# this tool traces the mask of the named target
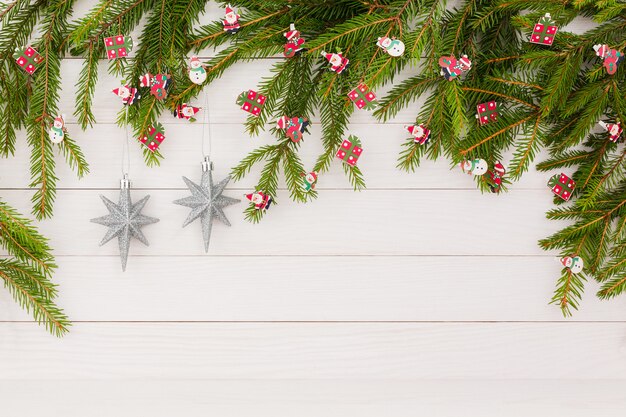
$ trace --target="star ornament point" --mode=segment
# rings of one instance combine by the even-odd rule
[[[144,226],[158,222],[159,219],[140,214],[150,197],[149,194],[135,203],[132,203],[129,188],[124,188],[120,190],[119,202],[117,204],[102,195],[100,197],[110,214],[92,219],[91,222],[106,226],[108,229],[100,244],[102,246],[117,236],[120,251],[120,255],[123,272],[126,268],[130,244],[131,238],[135,238],[147,246],[150,244],[141,229]]]
[[[230,176],[216,184],[213,183],[212,170],[208,169],[203,171],[200,184],[194,182],[183,176],[183,180],[191,193],[190,196],[180,199],[174,201],[175,204],[187,207],[192,209],[183,224],[183,228],[199,218],[201,223],[205,252],[208,252],[212,228],[213,219],[216,218],[229,227],[231,224],[224,213],[223,208],[239,202],[241,200],[221,195],[230,180]]]

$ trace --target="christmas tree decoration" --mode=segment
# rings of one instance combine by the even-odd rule
[[[485,174],[488,169],[488,165],[486,161],[482,159],[477,158],[472,160],[466,160],[461,162],[460,166],[463,172],[469,175],[477,176],[481,176]]]
[[[318,180],[318,173],[314,171],[312,171],[308,173],[300,173],[303,178],[303,188],[305,192],[308,192],[314,189]]]
[[[605,123],[604,121],[600,121],[598,124],[608,132],[609,136],[609,140],[612,142],[617,142],[619,139],[623,131],[622,127],[620,122],[614,123]]]
[[[402,56],[405,50],[405,44],[399,40],[394,37],[390,38],[386,36],[382,37],[379,37],[376,45],[383,49],[386,53],[393,57],[397,57]]]
[[[183,119],[187,120],[191,122],[195,122],[196,120],[195,116],[202,108],[192,106],[185,103],[182,104],[177,106],[173,113],[174,116],[179,119]]]
[[[197,56],[192,56],[189,61],[188,75],[190,80],[197,85],[202,85],[206,81],[207,75],[206,68]]]
[[[506,170],[504,166],[500,161],[495,161],[493,169],[489,169],[486,174],[486,181],[492,193],[499,193],[501,190],[502,182],[503,178],[506,173]]]
[[[170,75],[166,74],[158,74],[154,75],[147,73],[139,78],[140,87],[150,87],[150,94],[154,96],[159,101],[163,100],[167,97],[168,91],[171,85],[171,79]]]
[[[448,81],[452,81],[464,73],[468,72],[472,66],[472,62],[467,55],[462,55],[458,61],[453,54],[450,56],[442,56],[439,60],[439,65],[441,68],[441,73]]]
[[[124,85],[119,87],[112,90],[115,95],[121,98],[123,105],[132,105],[136,103],[140,98],[140,96],[137,89],[128,85]]]
[[[542,45],[552,45],[555,37],[558,30],[558,26],[556,26],[556,22],[552,19],[550,13],[546,13],[544,16],[539,19],[538,23],[534,26],[529,42]]]
[[[239,20],[241,16],[237,14],[230,4],[228,4],[225,9],[225,14],[222,20],[223,26],[223,30],[229,34],[233,34],[239,31],[240,27]]]
[[[424,124],[420,124],[418,125],[405,125],[404,127],[414,138],[414,142],[423,145],[427,144],[430,138],[431,131],[426,128]]]
[[[290,58],[303,51],[304,49],[302,45],[305,43],[305,39],[301,37],[301,33],[295,29],[295,25],[291,22],[290,29],[284,35],[286,39],[286,43],[284,46],[284,50],[283,54],[286,58]]]
[[[143,144],[152,152],[156,151],[156,150],[165,139],[165,131],[163,126],[159,122],[154,126],[149,126],[147,134],[140,137],[139,141]]]
[[[58,144],[62,142],[65,138],[67,131],[65,124],[65,115],[58,115],[54,120],[50,128],[49,133],[49,138],[53,143]]]
[[[584,260],[579,256],[573,255],[571,256],[566,256],[559,259],[560,263],[566,268],[570,270],[574,274],[581,273],[584,267]]]
[[[278,119],[276,126],[279,129],[285,130],[288,137],[294,142],[299,142],[302,138],[303,133],[310,123],[307,118],[303,117],[291,117],[283,116]]]
[[[555,195],[559,197],[565,201],[569,201],[573,192],[575,188],[576,183],[571,178],[566,175],[562,173],[555,175],[550,178],[547,185]]]
[[[236,100],[236,104],[240,106],[244,110],[250,113],[255,116],[259,116],[262,110],[266,100],[266,96],[260,94],[253,90],[248,90],[241,93]]]
[[[213,166],[208,156],[205,158],[202,164],[202,175],[200,184],[197,184],[183,176],[183,180],[191,193],[191,196],[176,200],[173,204],[189,207],[191,211],[183,224],[183,228],[200,217],[205,252],[208,252],[212,228],[213,219],[216,218],[227,226],[231,225],[222,209],[228,206],[240,202],[241,200],[221,195],[231,178],[229,176],[217,184],[214,184],[212,176]]]
[[[44,58],[31,46],[28,46],[24,48],[16,48],[13,57],[18,65],[26,72],[31,75],[38,69]]]
[[[343,140],[342,144],[336,154],[336,157],[345,163],[351,166],[356,166],[358,160],[363,151],[361,147],[361,142],[359,138],[351,134],[347,139]]]
[[[109,228],[99,245],[101,246],[105,244],[117,236],[118,241],[122,270],[125,271],[128,257],[131,238],[135,238],[147,246],[150,244],[141,230],[144,226],[158,222],[159,219],[146,216],[141,213],[150,196],[145,196],[139,201],[133,204],[130,195],[130,182],[126,175],[121,181],[121,189],[117,205],[103,195],[99,195],[110,214],[92,219],[91,222],[103,225]]]
[[[331,53],[325,52],[327,51],[322,51],[321,54],[330,64],[330,70],[339,74],[346,70],[349,64],[349,60],[343,56],[341,52]]]
[[[348,96],[355,104],[359,109],[371,110],[375,109],[379,105],[376,99],[376,95],[365,83],[360,83],[357,87],[348,93]]]
[[[624,59],[624,53],[612,48],[605,44],[597,44],[592,47],[595,51],[597,56],[603,59],[603,64],[608,74],[613,75],[617,70],[618,66]]]
[[[133,44],[132,38],[130,36],[119,35],[111,37],[105,37],[104,42],[108,60],[127,57],[129,52],[132,50]]]
[[[260,191],[256,191],[249,194],[245,194],[245,197],[253,204],[255,209],[258,210],[267,211],[270,207],[270,206],[273,201],[272,197],[264,192]]]
[[[476,117],[480,125],[485,125],[496,121],[499,115],[497,102],[493,101],[488,101],[490,102],[482,103],[477,105],[477,112]]]

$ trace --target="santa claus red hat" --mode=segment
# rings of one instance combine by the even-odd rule
[[[115,95],[119,95],[120,92],[120,88],[122,87],[119,87],[112,90],[112,91]]]
[[[573,258],[570,256],[567,256],[560,258],[560,263],[565,267],[570,267],[573,262]]]
[[[62,115],[58,115],[54,120],[55,124],[57,122],[61,122],[59,123],[64,124],[64,119]]]
[[[497,161],[494,165],[494,171],[500,175],[501,176],[505,175],[506,171],[506,170],[503,164],[499,161]]]
[[[290,24],[290,29],[283,35],[288,39],[286,40],[290,40],[296,37],[299,37],[300,33],[300,32],[295,29],[295,25],[294,24]]]
[[[245,196],[248,200],[252,201],[252,200],[254,193],[249,193],[251,194],[245,194]]]
[[[285,128],[288,121],[288,117],[287,116],[283,116],[277,120],[277,125],[276,125],[278,129],[283,129]]]
[[[469,59],[467,55],[463,55],[459,60],[459,62],[463,65],[467,67],[471,67],[472,63]]]
[[[145,73],[147,74],[142,75],[139,80],[140,80],[140,86],[142,87],[146,87],[150,86],[152,78],[152,75],[149,73]]]
[[[190,58],[190,63],[199,63],[200,61],[200,59],[196,56],[195,55]]]
[[[310,175],[315,179],[313,180],[317,180],[318,176],[318,173],[314,171],[312,172],[310,172],[309,175]]]
[[[325,51],[322,51],[321,54],[323,56],[329,61],[331,60],[333,55],[334,55],[333,53],[329,53]]]
[[[603,58],[604,57],[606,56],[609,50],[609,49],[608,45],[604,44],[601,45],[599,44],[595,45],[594,44],[593,48],[596,52],[596,55]]]
[[[225,12],[227,14],[232,12],[235,10],[233,10],[231,5],[229,3],[226,7]]]

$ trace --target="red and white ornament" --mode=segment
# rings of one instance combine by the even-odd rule
[[[605,44],[597,44],[592,47],[595,51],[597,56],[603,59],[603,64],[608,74],[613,75],[617,70],[618,66],[624,59],[624,53],[612,48]]]
[[[584,260],[579,256],[574,255],[570,256],[567,256],[560,258],[560,263],[566,268],[570,270],[573,274],[577,274],[583,271],[584,265]]]
[[[169,74],[158,74],[154,75],[147,73],[139,78],[140,83],[140,87],[150,87],[150,94],[154,96],[159,101],[163,100],[167,97],[168,91],[171,85],[171,78]]]
[[[228,33],[233,34],[237,32],[240,28],[239,20],[241,16],[234,10],[230,4],[228,4],[225,9],[225,14],[222,20],[224,31]]]
[[[404,127],[414,138],[414,142],[422,145],[427,144],[430,138],[431,131],[426,128],[424,124],[420,124],[418,125],[405,125]]]
[[[498,110],[498,106],[497,102],[493,101],[488,101],[490,102],[482,103],[477,105],[477,112],[476,116],[481,126],[497,121],[499,115]]]
[[[460,59],[457,60],[454,55],[449,56],[442,56],[439,60],[439,64],[441,68],[441,73],[449,82],[457,78],[464,73],[468,72],[472,66],[472,62],[467,55],[462,55]]]
[[[460,166],[463,172],[469,175],[480,176],[484,175],[488,169],[488,165],[486,161],[482,159],[479,158],[471,160],[465,160],[461,162]]]
[[[197,56],[193,56],[190,58],[189,65],[188,74],[189,78],[194,84],[199,85],[203,84],[206,80],[207,76],[206,68],[205,67]]]
[[[173,113],[175,117],[179,119],[183,119],[187,120],[191,122],[195,122],[196,120],[194,116],[201,110],[201,108],[192,106],[186,103],[177,106]]]
[[[272,197],[267,194],[263,192],[259,191],[255,191],[255,192],[248,194],[243,195],[250,201],[254,204],[254,208],[258,210],[263,210],[265,211],[269,209],[272,202]]]
[[[308,192],[314,189],[316,185],[318,178],[318,173],[314,171],[313,171],[306,174],[301,172],[301,176],[303,177],[303,188],[305,192]]]
[[[558,30],[558,26],[556,26],[556,22],[552,19],[550,13],[546,13],[543,17],[540,18],[538,22],[534,27],[529,42],[542,45],[552,45],[555,37]]]
[[[383,49],[386,53],[393,57],[397,57],[402,56],[405,50],[405,44],[401,41],[392,36],[392,38],[385,36],[378,38],[376,45]]]
[[[119,35],[109,37],[105,37],[104,42],[108,60],[119,58],[123,58],[127,57],[129,52],[132,50],[133,44],[132,38],[129,36]]]
[[[621,135],[623,131],[622,127],[620,122],[614,123],[605,123],[604,121],[600,121],[599,123],[601,127],[602,127],[608,132],[609,136],[609,140],[612,142],[617,142]]]
[[[115,95],[121,98],[123,105],[131,105],[135,103],[140,97],[137,89],[128,85],[124,85],[119,87],[112,90]]]
[[[333,53],[329,53],[325,51],[322,51],[321,54],[330,64],[330,70],[340,74],[347,68],[349,64],[349,60],[342,55],[341,52]]]
[[[64,139],[67,131],[65,125],[65,115],[58,115],[54,120],[50,128],[49,133],[49,138],[52,142],[57,144],[62,142]]]
[[[295,25],[291,22],[289,31],[285,32],[284,35],[287,41],[284,47],[284,51],[283,53],[285,57],[290,58],[301,52],[304,49],[302,45],[305,43],[305,39],[301,37],[301,33],[295,29]]]
[[[293,117],[283,116],[277,120],[276,128],[286,130],[286,135],[294,142],[298,142],[302,139],[303,133],[310,123],[307,118],[303,117]]]
[[[494,194],[500,192],[503,178],[506,173],[506,170],[504,166],[500,161],[496,161],[494,165],[493,169],[488,170],[486,174],[487,178],[487,183],[490,189]]]

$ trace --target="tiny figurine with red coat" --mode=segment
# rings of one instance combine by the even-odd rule
[[[494,165],[493,169],[488,170],[486,174],[486,181],[490,189],[494,193],[499,193],[501,190],[502,182],[503,178],[506,173],[506,170],[504,166],[500,161],[496,161]]]
[[[263,192],[259,191],[254,192],[249,194],[245,194],[245,197],[254,204],[255,209],[265,211],[269,209],[272,202],[273,201],[271,197]]]
[[[293,142],[297,143],[302,139],[303,133],[310,123],[307,118],[303,117],[293,117],[283,116],[278,119],[276,127],[280,129],[286,130],[286,134]]]
[[[327,51],[322,51],[321,54],[331,65],[330,70],[340,74],[347,68],[349,64],[349,60],[343,56],[341,52],[331,53],[325,52]]]
[[[304,49],[302,45],[305,43],[305,39],[301,37],[301,33],[295,29],[295,25],[292,23],[289,30],[284,35],[287,41],[284,47],[284,51],[283,53],[286,58],[290,58],[303,51]]]
[[[171,77],[167,74],[158,74],[154,75],[147,73],[139,78],[140,83],[140,87],[150,87],[150,94],[154,96],[158,101],[163,100],[167,97],[168,91],[171,85]]]
[[[605,123],[604,121],[600,121],[599,124],[608,132],[609,136],[609,140],[612,142],[617,142],[621,135],[623,130],[620,122],[614,123]]]
[[[119,87],[112,90],[115,95],[121,98],[124,105],[132,105],[137,102],[140,97],[137,89],[128,85],[124,85]]]
[[[414,138],[414,142],[423,145],[427,144],[430,138],[431,130],[427,129],[425,125],[420,123],[419,125],[405,125],[404,127]]]
[[[232,34],[236,33],[240,28],[239,20],[241,16],[239,16],[229,3],[226,7],[224,17],[222,21],[225,32]]]
[[[196,120],[194,116],[201,110],[201,108],[192,106],[186,103],[177,106],[173,113],[175,117],[179,119],[183,119],[187,120],[191,122],[195,122]]]
[[[624,53],[615,49],[611,48],[605,44],[598,44],[593,46],[597,56],[603,59],[603,65],[606,69],[607,73],[611,75],[617,71],[618,66],[624,59]]]
[[[467,55],[462,55],[460,59],[457,60],[454,55],[449,56],[442,56],[439,60],[439,64],[441,68],[441,73],[449,82],[457,78],[464,73],[468,72],[472,66],[472,62]]]

